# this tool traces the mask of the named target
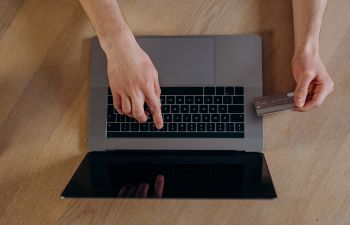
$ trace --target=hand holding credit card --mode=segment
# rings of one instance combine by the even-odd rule
[[[294,103],[294,92],[289,92],[279,95],[272,95],[259,97],[254,99],[254,104],[256,111],[257,115],[260,116],[280,111],[288,110],[293,109],[295,108]]]

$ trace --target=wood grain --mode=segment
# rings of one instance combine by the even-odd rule
[[[226,225],[230,224],[289,225],[303,224],[350,225],[350,63],[350,2],[346,0],[330,0],[327,7],[321,34],[321,56],[335,82],[335,90],[321,108],[308,113],[287,112],[264,117],[264,149],[279,197],[273,201],[228,200],[61,200],[59,195],[87,151],[87,120],[90,46],[88,41],[95,33],[77,1],[63,0],[58,1],[48,0],[1,0],[0,5],[0,224],[141,224],[195,224]],[[190,34],[260,34],[263,39],[263,55],[264,93],[268,94],[291,90],[295,86],[291,73],[291,59],[293,51],[293,33],[291,1],[271,0],[180,0],[176,1],[166,0],[121,0],[120,4],[125,18],[135,34],[185,35]]]

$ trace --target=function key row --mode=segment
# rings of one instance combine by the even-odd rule
[[[161,108],[162,113],[171,113],[175,114],[182,113],[182,114],[187,113],[212,113],[210,114],[217,113],[244,113],[244,105],[162,105]],[[108,110],[107,115],[112,114],[117,114],[119,113],[115,110],[113,105],[108,105]],[[146,105],[144,109],[145,111],[146,112],[151,113]]]
[[[243,95],[244,93],[244,88],[240,86],[236,86],[238,87],[161,87],[162,96],[163,95]],[[111,95],[111,91],[109,87],[108,90],[108,95]]]

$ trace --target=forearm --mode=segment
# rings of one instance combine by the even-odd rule
[[[117,2],[116,0],[79,0],[83,8],[87,14],[99,38],[101,45],[105,52],[107,51],[120,42],[130,41],[130,39],[134,39],[132,34],[126,23],[123,18]]]
[[[327,4],[327,0],[292,0],[293,4],[294,33],[295,50],[294,54],[305,54],[319,55],[319,37],[322,21],[323,15]]]

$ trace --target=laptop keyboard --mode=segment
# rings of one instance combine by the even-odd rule
[[[117,113],[113,105],[113,99],[109,88],[108,91],[108,99],[106,135],[107,138],[122,137],[189,137],[224,138],[244,138],[244,88],[239,86],[233,87],[161,87],[162,92],[160,97],[164,123],[164,127],[159,130],[155,127],[151,113],[146,123],[139,123],[134,119]],[[147,104],[144,111],[148,111]]]

